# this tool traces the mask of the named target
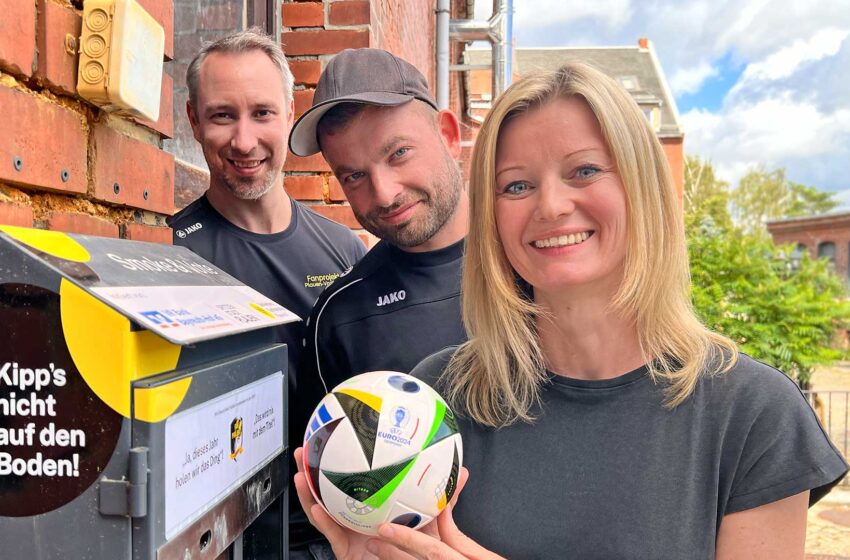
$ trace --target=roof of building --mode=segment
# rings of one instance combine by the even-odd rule
[[[774,228],[791,227],[799,225],[808,226],[821,226],[824,224],[832,224],[838,222],[846,224],[850,221],[850,213],[845,209],[818,214],[794,217],[780,219],[768,221],[766,224],[769,229]]]
[[[555,70],[566,63],[575,61],[587,63],[615,78],[628,90],[639,105],[648,106],[656,106],[660,109],[661,117],[660,125],[657,131],[659,137],[681,137],[683,133],[674,99],[667,84],[666,79],[649,40],[640,42],[647,46],[603,47],[516,48],[514,58],[514,73],[519,75],[536,69]],[[490,60],[490,47],[467,49],[468,64],[487,64]]]

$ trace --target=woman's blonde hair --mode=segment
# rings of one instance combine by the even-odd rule
[[[495,213],[495,184],[496,152],[501,126],[509,119],[555,99],[578,96],[584,99],[595,114],[624,186],[627,202],[628,241],[623,280],[610,309],[634,322],[649,371],[654,380],[666,382],[667,405],[672,408],[683,402],[692,392],[701,374],[727,371],[738,357],[734,342],[705,328],[694,313],[690,297],[690,280],[682,211],[661,145],[635,102],[613,79],[585,64],[568,64],[553,72],[540,72],[523,77],[500,96],[484,121],[473,151],[470,185],[471,224],[465,254],[463,281],[463,318],[470,340],[458,349],[440,380],[447,388],[450,402],[478,422],[492,427],[533,420],[533,405],[538,402],[540,387],[547,377],[535,325],[540,313],[508,261],[497,232]]]

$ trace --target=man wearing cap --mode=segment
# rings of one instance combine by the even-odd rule
[[[196,139],[201,145],[211,175],[207,193],[168,221],[174,232],[174,243],[186,247],[305,319],[322,289],[365,254],[364,244],[347,228],[321,216],[286,195],[282,170],[286,155],[286,140],[293,121],[292,76],[281,48],[274,40],[252,29],[228,36],[202,48],[188,68],[186,80],[189,92],[187,113]],[[304,384],[298,368],[304,328],[304,321],[278,327],[268,340],[288,344],[290,395],[290,442],[300,443],[310,411],[299,408]],[[246,532],[246,558],[282,558],[279,510],[276,520],[267,518],[276,512],[267,510],[259,523],[273,524],[268,531]],[[291,502],[290,536],[296,544],[300,538],[299,530],[312,530],[294,498]]]
[[[339,181],[353,211],[363,227],[381,240],[348,274],[336,280],[317,300],[307,326],[303,372],[318,381],[310,386],[328,390],[353,375],[376,370],[410,371],[419,361],[437,350],[465,341],[460,310],[460,288],[463,241],[468,229],[468,203],[461,172],[455,160],[460,156],[460,131],[457,119],[451,111],[438,110],[423,76],[415,67],[385,51],[376,49],[344,50],[329,62],[317,84],[312,107],[296,122],[289,140],[290,150],[303,157],[321,151]]]

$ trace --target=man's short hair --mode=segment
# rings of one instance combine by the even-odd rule
[[[197,111],[197,94],[199,86],[201,66],[206,57],[213,53],[241,54],[257,50],[264,52],[280,70],[283,81],[284,95],[287,103],[291,102],[294,79],[281,46],[259,28],[255,27],[250,29],[234,33],[210,43],[203,45],[188,67],[186,75],[186,84],[188,88],[190,106]]]

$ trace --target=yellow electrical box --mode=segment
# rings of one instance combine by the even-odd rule
[[[104,109],[154,121],[159,119],[161,86],[165,38],[163,27],[134,0],[85,0],[78,72],[77,90],[79,95]]]

